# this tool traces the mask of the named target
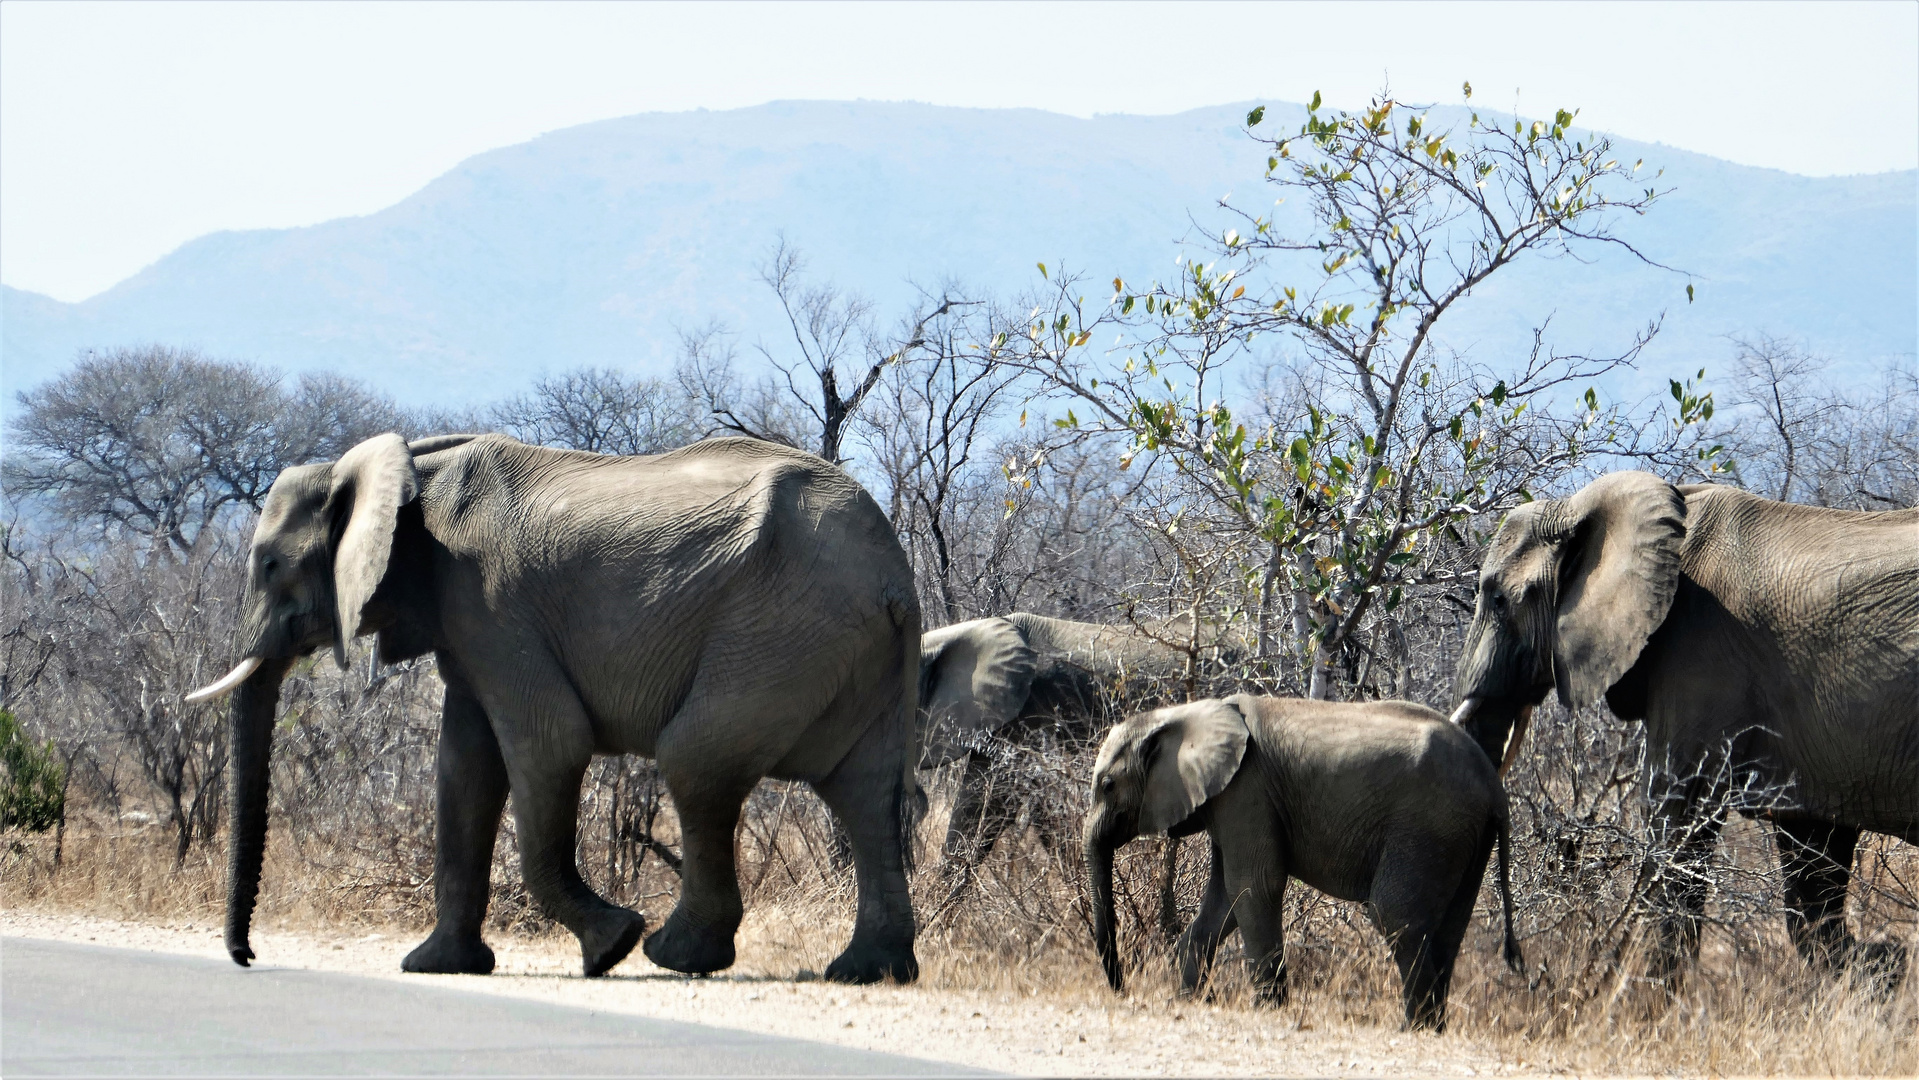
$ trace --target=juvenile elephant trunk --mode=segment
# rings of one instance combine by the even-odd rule
[[[1093,900],[1093,930],[1096,948],[1109,984],[1116,991],[1123,991],[1124,975],[1117,945],[1114,887],[1114,853],[1121,840],[1107,813],[1097,812],[1088,822],[1084,840],[1084,858]]]
[[[226,949],[235,962],[245,967],[254,956],[249,944],[250,923],[258,892],[267,828],[271,743],[281,684],[291,659],[268,659],[238,686],[230,712],[230,775],[233,788],[230,801],[228,893],[225,932]]]

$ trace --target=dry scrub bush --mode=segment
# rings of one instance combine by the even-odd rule
[[[1539,723],[1513,782],[1516,904],[1530,967],[1522,979],[1498,964],[1498,905],[1489,883],[1453,984],[1452,1031],[1491,1043],[1509,1058],[1588,1071],[1912,1072],[1919,1021],[1914,981],[1883,1002],[1865,985],[1808,968],[1786,939],[1769,828],[1735,815],[1706,871],[1714,886],[1701,958],[1673,1000],[1643,977],[1647,905],[1637,888],[1646,851],[1636,784],[1638,730],[1591,712]],[[260,911],[263,925],[359,924],[422,933],[431,920],[431,754],[437,691],[428,665],[416,665],[366,689],[365,668],[291,681],[275,766],[274,823]],[[919,950],[928,985],[1098,1003],[1109,999],[1090,946],[1076,838],[1092,750],[1011,751],[1057,779],[1047,800],[1027,803],[1025,826],[1047,817],[1062,842],[1048,845],[1035,827],[1012,831],[956,900],[936,863],[956,771],[929,777],[932,811],[919,825],[915,902],[924,924]],[[741,940],[741,970],[783,978],[822,969],[851,931],[853,876],[835,861],[829,813],[803,785],[766,781],[748,799],[739,833],[740,876],[750,915]],[[49,837],[11,837],[1,880],[9,906],[56,906],[125,918],[217,920],[224,887],[218,846],[197,846],[178,869],[167,830],[137,824],[82,796],[56,870]],[[1385,944],[1357,907],[1294,885],[1285,902],[1291,1003],[1256,1014],[1233,939],[1222,948],[1208,989],[1215,1005],[1278,1025],[1398,1027],[1398,979]],[[590,881],[612,898],[662,918],[675,891],[673,815],[647,762],[598,761],[582,802],[580,862]],[[1172,1002],[1177,991],[1157,911],[1162,843],[1142,840],[1122,849],[1115,868],[1123,951],[1136,968],[1133,1000]],[[1919,926],[1919,852],[1878,837],[1863,846],[1854,887],[1854,922],[1863,936],[1911,940]],[[555,935],[520,889],[510,821],[502,828],[491,922],[497,933]],[[1174,894],[1182,922],[1196,909],[1207,871],[1204,843],[1180,845]]]
[[[1643,979],[1649,916],[1640,729],[1595,710],[1567,716],[1545,708],[1508,783],[1514,808],[1514,886],[1529,975],[1510,976],[1497,961],[1496,899],[1488,889],[1453,983],[1453,1031],[1494,1044],[1507,1058],[1588,1071],[1919,1072],[1919,978],[1883,1003],[1866,986],[1807,967],[1787,940],[1769,826],[1735,815],[1705,870],[1711,896],[1701,957],[1673,998]],[[7,835],[0,863],[3,901],[141,919],[217,919],[224,891],[220,817],[224,710],[177,710],[178,694],[223,668],[244,548],[240,523],[221,523],[185,554],[100,543],[31,544],[9,530],[0,585],[0,706],[16,712],[31,737],[54,739],[71,778],[66,823],[48,835]],[[1230,630],[1196,654],[1205,678],[1163,688],[1169,701],[1230,686],[1300,693],[1299,651],[1284,617],[1291,600],[1267,578],[1236,576],[1246,537],[1143,469],[1119,470],[1112,446],[997,439],[943,495],[944,580],[921,580],[926,607],[966,618],[1016,609],[1117,622],[1195,613]],[[433,763],[441,693],[431,660],[379,668],[359,643],[351,670],[305,661],[286,682],[277,733],[261,925],[374,925],[422,934],[432,918]],[[1091,948],[1077,840],[1094,748],[1024,734],[995,744],[996,782],[1017,785],[1022,820],[959,893],[938,863],[956,772],[927,777],[932,811],[918,826],[914,901],[923,924],[919,954],[927,984],[1091,1002],[1111,1001]],[[801,784],[762,782],[743,807],[738,858],[749,917],[741,938],[741,970],[780,977],[821,970],[850,934],[855,891],[824,806]],[[1272,1025],[1398,1027],[1399,984],[1385,945],[1358,909],[1295,886],[1285,902],[1292,1003],[1255,1012],[1232,940],[1220,952],[1210,990],[1217,1005]],[[1438,539],[1402,604],[1354,629],[1330,661],[1340,697],[1400,697],[1446,704],[1483,520]],[[608,898],[663,918],[677,890],[675,817],[649,762],[596,760],[582,794],[578,855],[583,872]],[[1123,952],[1137,968],[1131,999],[1176,1009],[1162,907],[1163,844],[1145,840],[1122,849],[1115,869]],[[1919,932],[1919,852],[1885,837],[1868,837],[1857,859],[1849,916],[1860,937],[1912,941]],[[509,814],[494,862],[493,933],[558,936],[523,890]],[[1207,874],[1205,844],[1179,844],[1170,895],[1175,925],[1192,916]],[[928,516],[898,518],[920,566],[933,565]],[[1908,499],[1911,486],[1890,473],[1872,491]],[[1870,448],[1911,435],[1908,394],[1902,419]]]

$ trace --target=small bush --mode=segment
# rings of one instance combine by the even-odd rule
[[[56,825],[64,815],[65,775],[51,740],[39,745],[25,736],[17,719],[10,711],[0,709],[0,830],[15,828],[31,832],[44,832]]]

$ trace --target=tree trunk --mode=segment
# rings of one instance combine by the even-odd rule
[[[1308,695],[1313,700],[1330,700],[1332,686],[1330,653],[1322,645],[1313,647]]]

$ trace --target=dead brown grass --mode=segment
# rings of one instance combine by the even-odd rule
[[[1643,978],[1642,938],[1606,935],[1606,896],[1596,894],[1588,918],[1543,920],[1547,896],[1521,914],[1530,966],[1525,979],[1508,973],[1497,958],[1496,903],[1488,888],[1453,985],[1450,1039],[1491,1053],[1510,1066],[1594,1074],[1912,1075],[1919,1072],[1919,977],[1885,1000],[1859,980],[1809,969],[1790,948],[1779,911],[1711,908],[1702,956],[1675,997]],[[1254,1006],[1230,940],[1220,957],[1206,1002],[1180,1000],[1153,918],[1159,853],[1150,841],[1123,850],[1118,873],[1126,951],[1137,967],[1126,1004],[1143,1024],[1203,1021],[1251,1050],[1280,1031],[1345,1031],[1385,1045],[1399,1028],[1398,982],[1384,944],[1356,909],[1295,886],[1287,900],[1291,1002],[1275,1010]],[[1085,930],[1077,867],[1070,851],[1049,851],[1030,833],[992,855],[963,899],[947,904],[947,883],[936,867],[923,866],[915,878],[917,908],[926,922],[919,948],[923,987],[1065,1011],[1112,1008]],[[50,836],[13,839],[0,866],[0,900],[10,910],[74,912],[131,922],[218,925],[224,889],[219,847],[197,849],[177,872],[164,828],[132,828],[81,815],[68,830],[57,869]],[[851,875],[834,867],[824,812],[804,789],[768,784],[756,798],[762,813],[741,829],[741,859],[750,915],[740,940],[740,970],[787,979],[822,970],[851,931]],[[258,926],[353,933],[374,930],[397,940],[426,932],[432,906],[425,850],[406,850],[384,865],[363,844],[328,846],[281,830],[270,845]],[[1919,851],[1877,837],[1860,857],[1854,925],[1862,936],[1913,940],[1915,927],[1904,888],[1919,878]],[[495,934],[566,954],[565,938],[537,914],[518,887],[508,828],[496,877]],[[608,882],[606,856],[587,834],[581,863],[616,898],[661,917],[670,905],[676,879],[655,856]],[[1735,820],[1721,844],[1724,864],[1763,868],[1772,854],[1763,828]],[[1206,869],[1198,844],[1187,843],[1179,863],[1179,896],[1190,913]],[[922,857],[936,853],[938,812],[922,825]],[[659,839],[674,841],[669,811],[660,822]],[[917,1052],[939,1057],[937,1031]]]

